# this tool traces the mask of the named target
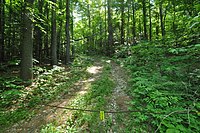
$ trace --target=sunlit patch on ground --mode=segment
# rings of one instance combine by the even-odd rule
[[[91,73],[92,74],[96,74],[100,72],[102,68],[101,66],[92,66],[87,68],[87,72]]]
[[[106,63],[111,63],[111,60],[107,60]]]

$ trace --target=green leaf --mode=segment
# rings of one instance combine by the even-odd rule
[[[163,124],[164,125],[169,128],[175,128],[175,126],[174,125],[167,122],[162,122]]]
[[[167,128],[166,133],[180,133],[180,131],[176,129],[168,129]]]

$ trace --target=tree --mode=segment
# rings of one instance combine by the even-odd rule
[[[41,21],[42,16],[43,12],[43,8],[44,2],[43,0],[38,0],[38,6],[37,4],[38,8],[38,17],[39,17],[37,21],[37,25],[35,27],[35,58],[41,63],[42,50],[43,38],[42,40],[43,34],[41,30],[41,27],[44,27]]]
[[[66,46],[66,53],[65,64],[69,64],[70,62],[70,0],[66,0],[66,43],[67,41]]]
[[[49,27],[50,27],[48,22],[49,18],[49,3],[47,2],[46,1],[44,14],[46,18],[46,22],[45,20],[46,23],[44,27],[46,32],[46,34],[44,36],[44,52],[45,58],[49,57],[50,54],[49,49],[49,44],[48,46],[49,42]]]
[[[135,43],[136,39],[135,41],[136,35],[136,25],[135,12],[135,0],[133,0],[132,3],[132,15],[133,13],[132,17],[133,15],[132,20],[132,25],[133,25],[132,29],[133,39],[133,43]]]
[[[4,6],[5,4],[5,0],[1,0],[0,3],[0,63],[4,61],[4,29],[5,19],[4,21],[5,10]]]
[[[112,13],[111,4],[111,0],[107,0],[108,8],[108,44],[107,49],[108,47],[107,51],[108,49],[107,54],[110,55],[111,55],[111,48],[113,44],[113,33],[112,18]]]
[[[125,24],[124,20],[124,16],[125,18],[124,13],[124,0],[121,0],[121,43],[123,46],[124,42],[124,37],[125,39],[124,34],[124,22]]]
[[[147,30],[147,21],[146,8],[146,0],[142,0],[142,4],[143,14],[143,20],[144,34],[144,39],[147,40],[148,39]]]
[[[164,39],[165,34],[165,30],[163,18],[163,0],[161,0],[159,3],[159,9],[160,19],[160,23],[162,36]]]
[[[32,68],[33,66],[33,61],[32,63],[33,55],[33,32],[32,19],[31,21],[32,16],[31,11],[30,13],[29,7],[32,7],[34,0],[25,0],[24,14],[23,23],[22,42],[21,51],[22,55],[21,64],[21,72],[20,70],[21,75],[21,79],[24,79],[22,80],[27,81],[32,80],[33,76]]]
[[[152,22],[151,9],[151,0],[149,0],[149,39],[151,42],[152,38]]]
[[[57,61],[58,63],[57,58],[57,36],[56,21],[56,6],[54,5],[52,5],[52,23],[51,38],[51,64],[53,65],[57,65]],[[56,5],[56,0],[52,0],[52,3],[53,1]]]

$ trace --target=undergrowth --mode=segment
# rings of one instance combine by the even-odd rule
[[[186,133],[193,132],[200,132],[200,123],[199,118],[200,116],[198,112],[200,112],[200,67],[199,63],[200,55],[200,44],[193,45],[189,46],[180,47],[166,47],[166,45],[159,45],[151,43],[142,43],[137,45],[126,48],[122,48],[124,51],[116,53],[116,58],[119,63],[128,69],[131,73],[130,83],[133,87],[130,87],[128,92],[132,98],[131,105],[129,108],[131,110],[140,110],[141,112],[132,113],[127,127],[130,132],[143,132],[178,133],[182,132]]]
[[[75,111],[71,111],[72,115],[63,123],[61,125],[56,122],[56,121],[47,125],[42,128],[41,133],[53,133],[58,132],[56,133],[67,132],[94,132],[92,133],[99,132],[106,132],[107,127],[102,122],[99,117],[99,112],[101,110],[105,110],[105,108],[107,104],[107,100],[110,95],[114,86],[114,83],[110,77],[110,70],[111,68],[109,64],[108,64],[104,66],[104,67],[100,77],[93,82],[89,88],[88,92],[83,96],[81,95],[79,96],[71,102],[70,106],[73,108],[86,109],[94,110],[99,111],[97,112],[93,112]],[[68,111],[70,110],[66,110],[66,114]]]
[[[47,103],[54,99],[58,99],[62,95],[68,92],[71,85],[77,81],[82,78],[83,79],[88,77],[90,75],[86,71],[87,67],[91,65],[93,61],[90,57],[78,56],[74,61],[71,67],[58,66],[54,66],[53,68],[49,70],[44,68],[38,67],[33,68],[36,76],[37,74],[37,78],[35,78],[32,85],[27,87],[23,86],[22,81],[16,77],[12,78],[5,78],[1,77],[0,80],[2,88],[3,88],[0,93],[0,131],[13,124],[20,121],[20,120],[27,119],[31,118],[34,114],[34,109],[40,105]]]

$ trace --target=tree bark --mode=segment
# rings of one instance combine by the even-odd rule
[[[4,6],[5,4],[5,0],[1,0],[0,3],[1,1],[0,6],[0,62],[1,64],[4,60],[4,32],[5,28],[4,30],[5,21],[4,18],[5,14],[5,10]]]
[[[159,6],[160,20],[160,22],[161,26],[160,24],[161,28],[162,38],[164,38],[165,34],[165,30],[163,20],[163,6],[162,5],[163,1],[160,1]]]
[[[67,41],[66,46],[66,57],[65,62],[66,66],[68,64],[70,64],[70,0],[66,0],[66,40],[67,38],[66,43]]]
[[[42,42],[43,44],[42,39],[43,35],[41,30],[37,25],[35,28],[36,35],[35,36],[35,57],[39,62],[40,64],[41,62],[41,57],[42,53],[41,55],[42,47]],[[42,9],[43,5],[43,0],[38,0],[38,5],[39,17],[42,17],[43,11]],[[42,25],[42,21],[41,23],[39,19],[39,24]]]
[[[90,8],[90,4],[87,5],[88,15],[88,21],[89,35],[88,40],[87,44],[88,44],[87,50],[89,51],[92,47],[92,43],[91,39],[92,41],[91,32],[91,17]]]
[[[21,48],[22,56],[21,65],[21,69],[20,73],[21,75],[21,79],[25,81],[29,81],[32,80],[33,76],[32,68],[33,66],[32,58],[33,48],[33,28],[32,24],[31,17],[32,16],[28,8],[29,6],[30,8],[33,4],[34,0],[25,0],[25,7],[23,23],[22,44]]]
[[[124,45],[124,37],[125,39],[124,34],[124,0],[121,0],[121,44]]]
[[[149,39],[151,42],[152,38],[152,21],[151,18],[152,20],[151,15],[151,0],[149,0]]]
[[[156,39],[159,39],[159,14],[160,13],[156,12]]]
[[[128,14],[127,25],[126,29],[127,28],[126,41],[129,42],[130,34],[129,36],[130,32],[130,29],[129,31],[130,28],[129,29],[130,22],[130,1],[129,0],[127,1],[128,7]]]
[[[62,35],[63,23],[62,19],[59,19],[58,22],[59,27],[58,27],[57,42],[57,50],[58,60],[62,59],[61,58],[62,53],[61,55],[62,52],[61,49],[62,39]],[[59,9],[62,10],[63,5],[63,1],[61,0],[59,2]]]
[[[44,48],[45,48],[44,52],[45,58],[48,58],[50,56],[49,51],[49,26],[50,25],[46,24],[45,29],[46,33],[44,37]],[[45,8],[45,14],[47,21],[49,18],[49,7],[48,3],[46,3]]]
[[[147,40],[148,38],[147,32],[147,28],[146,24],[147,22],[146,9],[146,0],[142,0],[143,12],[143,20],[144,34],[144,39]]]
[[[135,12],[135,0],[133,0],[132,3],[132,9],[133,19],[132,17],[133,21],[132,20],[133,24],[132,33],[133,35],[133,41],[134,45],[136,42],[135,38],[136,40],[136,25]]]
[[[8,22],[9,20],[8,27],[8,44],[7,44],[9,48],[6,53],[6,56],[9,60],[12,56],[12,51],[11,53],[12,47],[11,42],[12,44],[11,40],[12,32],[12,0],[9,0],[10,4],[9,5],[9,17]]]
[[[109,33],[108,38],[108,42],[107,51],[107,55],[109,55],[110,56],[112,52],[111,51],[112,48],[111,48],[113,44],[113,31],[112,20],[112,16],[111,3],[112,1],[111,0],[107,0],[108,8],[108,35]]]
[[[52,29],[51,33],[52,31],[51,36],[51,64],[53,65],[57,65],[57,31],[56,27],[57,29],[56,24],[56,7],[54,6],[52,6]],[[52,0],[52,2],[56,3],[56,0]]]

